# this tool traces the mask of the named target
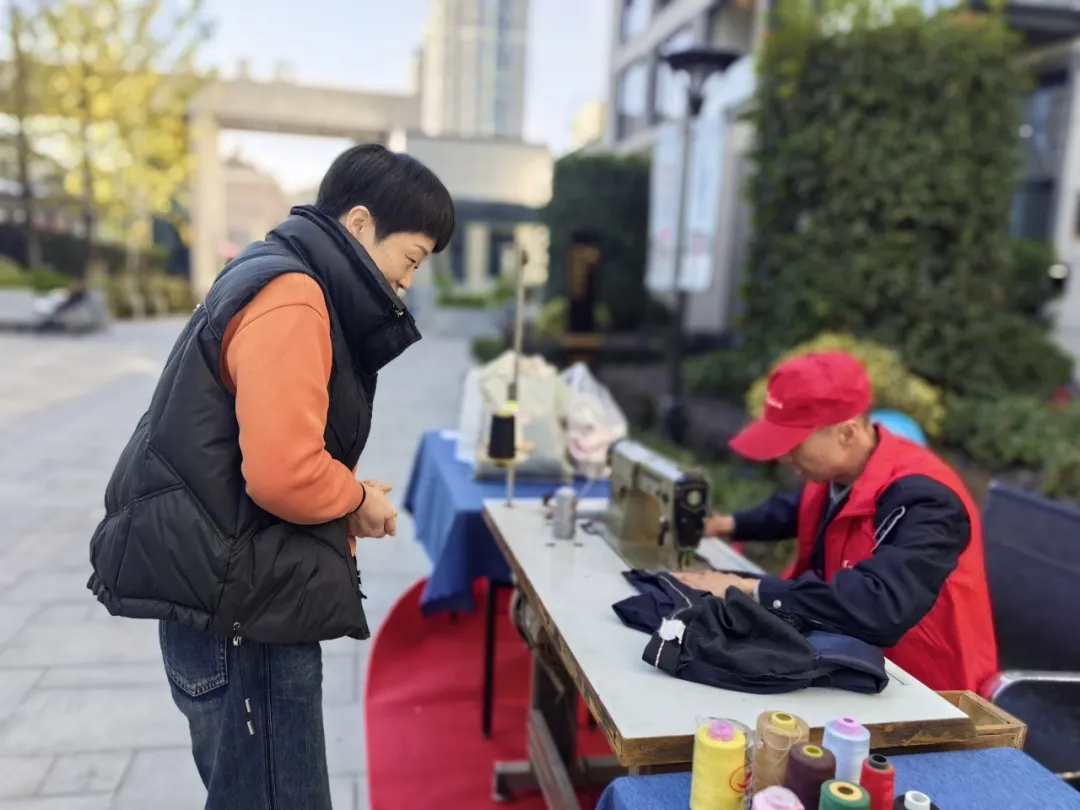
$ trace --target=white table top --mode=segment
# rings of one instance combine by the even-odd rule
[[[538,605],[533,605],[560,635],[582,676],[591,686],[622,739],[628,741],[693,735],[699,716],[731,718],[752,727],[760,713],[781,708],[804,718],[812,728],[822,727],[826,721],[840,715],[852,715],[865,725],[909,723],[967,719],[964,713],[904,671],[888,663],[889,685],[879,695],[865,695],[827,688],[812,688],[781,695],[759,695],[736,692],[680,680],[643,662],[642,655],[649,636],[622,624],[611,605],[636,592],[621,574],[628,567],[603,538],[579,531],[574,541],[554,541],[540,500],[520,499],[508,508],[503,500],[486,500],[485,510],[518,576],[527,578]],[[706,554],[717,567],[747,570],[755,566],[718,540]],[[581,503],[582,511],[602,510],[605,502],[592,500]]]

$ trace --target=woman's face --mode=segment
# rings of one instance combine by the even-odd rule
[[[382,274],[395,291],[400,294],[411,287],[415,271],[431,253],[434,247],[434,239],[422,233],[402,232],[389,234],[377,240],[374,220],[366,206],[356,206],[342,220],[344,225],[369,254]]]

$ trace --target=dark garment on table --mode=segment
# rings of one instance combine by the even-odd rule
[[[325,443],[330,456],[352,469],[356,464],[369,436],[377,372],[421,337],[411,316],[365,250],[339,222],[306,205],[299,208],[264,240],[250,245],[226,266],[183,330],[169,356],[149,406],[120,457],[105,493],[105,517],[91,538],[92,575],[87,585],[113,615],[173,621],[196,629],[268,643],[304,643],[349,636],[363,640],[369,636],[356,565],[347,541],[344,518],[317,525],[289,524],[259,507],[245,492],[234,398],[220,381],[222,337],[227,324],[267,284],[284,273],[301,272],[313,278],[324,290],[330,322],[332,359]]]
[[[613,604],[613,609],[625,625],[646,633],[653,633],[659,629],[663,620],[672,616],[675,612],[695,605],[711,595],[709,592],[693,589],[679,582],[669,572],[652,572],[634,568],[622,574],[639,593]],[[750,578],[758,576],[745,572],[729,572]]]
[[[646,633],[653,633],[659,629],[663,620],[678,610],[695,605],[708,596],[708,592],[696,590],[677,581],[669,572],[652,572],[635,569],[622,574],[639,593],[614,604],[613,609],[625,625]]]
[[[882,650],[851,637],[818,631],[804,635],[784,617],[766,609],[736,588],[729,588],[724,599],[710,596],[675,614],[649,641],[642,656],[644,661],[682,679],[736,691],[763,694],[784,693],[812,686],[832,687],[860,693],[874,694],[882,691],[888,682]]]

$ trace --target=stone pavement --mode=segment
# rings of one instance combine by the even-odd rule
[[[181,325],[177,320],[115,325],[107,334],[83,338],[0,335],[0,810],[199,810],[205,797],[189,753],[186,724],[173,706],[161,664],[155,623],[111,618],[87,590],[89,536],[102,514],[102,492],[118,453],[148,402],[159,369]],[[374,427],[360,473],[394,484],[392,496],[400,504],[419,432],[427,428],[454,426],[469,350],[463,339],[430,335],[381,375]],[[325,714],[335,810],[363,810],[367,807],[362,699],[368,645],[345,639],[324,645]],[[358,550],[373,628],[381,621],[396,598],[428,569],[407,518],[395,539],[371,541]]]

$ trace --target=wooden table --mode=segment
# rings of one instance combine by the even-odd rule
[[[783,695],[758,695],[728,691],[676,679],[641,660],[647,636],[622,624],[610,606],[635,592],[622,575],[628,567],[603,537],[579,529],[573,541],[554,540],[540,500],[518,500],[509,508],[502,499],[485,501],[484,516],[512,571],[533,620],[532,694],[527,733],[528,762],[496,764],[495,797],[505,798],[517,791],[541,789],[550,807],[578,810],[575,788],[601,785],[618,775],[684,768],[691,761],[693,736],[700,716],[732,718],[753,728],[760,712],[781,708],[805,719],[819,738],[824,722],[839,715],[853,715],[871,730],[873,748],[947,743],[975,739],[975,725],[968,714],[889,662],[890,684],[879,695],[864,695],[816,687]],[[583,760],[575,754],[577,694],[581,694],[616,755],[602,760]],[[719,541],[707,541],[703,550],[715,567],[752,571],[753,565]],[[603,511],[603,502],[583,501],[581,511]]]

